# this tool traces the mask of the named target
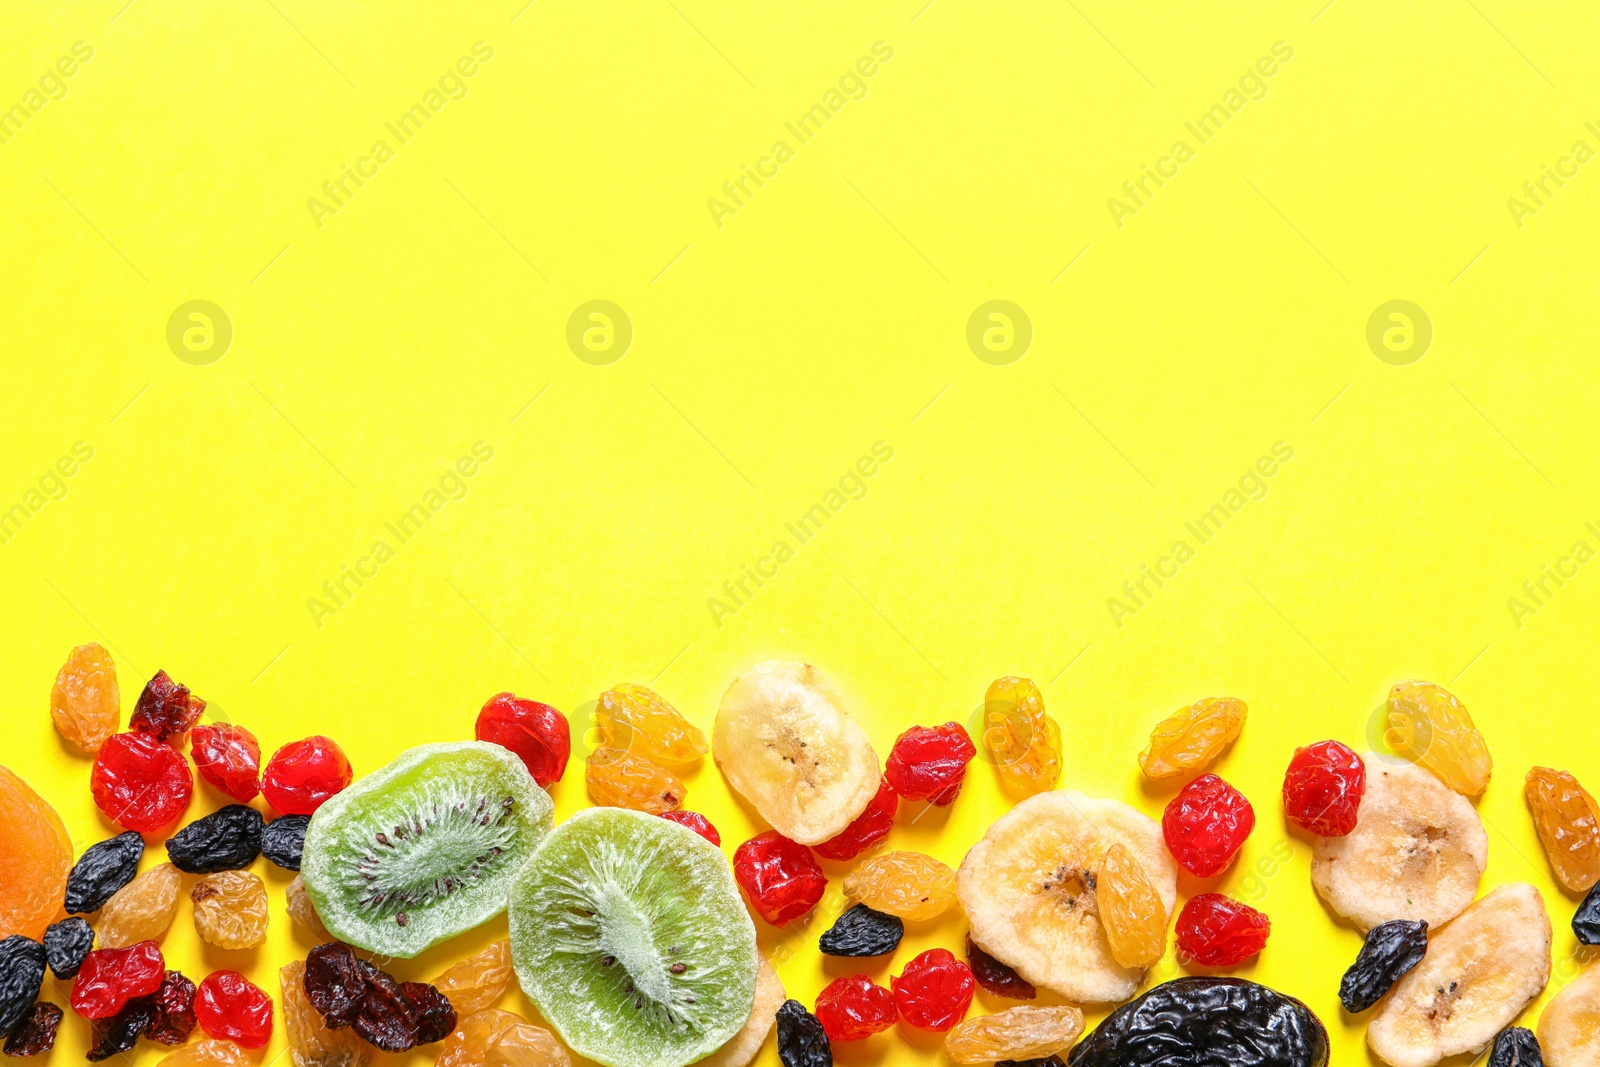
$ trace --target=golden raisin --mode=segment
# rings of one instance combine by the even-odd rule
[[[458,1016],[456,1029],[439,1044],[434,1067],[484,1067],[490,1044],[510,1027],[525,1021],[519,1016],[510,1012],[494,1009],[487,1009]]]
[[[304,989],[305,961],[296,960],[280,968],[280,983],[282,991],[281,1008],[294,1067],[363,1067],[370,1062],[372,1047],[360,1039],[352,1028],[334,1030],[327,1027],[322,1016],[311,1003]]]
[[[1158,780],[1182,776],[1204,768],[1230,743],[1239,736],[1247,715],[1246,702],[1233,698],[1208,698],[1178,710],[1158,724],[1151,733],[1149,744],[1138,758],[1146,777]]]
[[[1600,878],[1600,809],[1593,798],[1570,773],[1536,766],[1527,773],[1525,784],[1526,797],[1541,841],[1557,878],[1569,891],[1586,893]]]
[[[1165,952],[1167,911],[1163,901],[1146,876],[1136,857],[1122,843],[1115,843],[1107,850],[1096,873],[1095,897],[1098,914],[1114,957],[1120,965],[1130,968],[1145,968],[1157,962]]]
[[[288,885],[285,891],[286,909],[292,920],[314,936],[321,944],[334,940],[323,924],[305,888],[302,877],[298,875]]]
[[[251,1062],[242,1048],[231,1041],[206,1038],[196,1043],[185,1046],[167,1055],[157,1062],[157,1067],[251,1067]]]
[[[189,893],[194,906],[194,925],[204,940],[220,948],[234,950],[257,946],[265,940],[269,911],[266,890],[259,877],[249,872],[230,870],[207,875],[196,882]]]
[[[172,863],[164,862],[143,872],[114,894],[101,911],[96,948],[124,948],[147,940],[162,941],[177,911],[182,877]]]
[[[1059,726],[1046,714],[1042,693],[1032,680],[1017,677],[999,678],[989,686],[985,698],[983,744],[993,758],[1003,787],[1007,792],[1023,797],[1054,789],[1061,774]]]
[[[680,808],[687,793],[683,783],[669,772],[643,758],[621,749],[601,748],[591,753],[586,762],[585,779],[589,794],[596,805],[628,808],[656,814]]]
[[[74,647],[58,673],[51,691],[50,706],[52,719],[59,733],[87,754],[97,753],[103,742],[118,730],[120,723],[120,694],[115,664],[109,652],[96,642]]]
[[[673,766],[690,763],[704,755],[709,747],[704,732],[689,722],[670,704],[649,687],[626,682],[601,694],[595,712],[596,721],[605,747],[624,749],[660,765]]]
[[[37,941],[42,938],[46,927],[60,914],[69,871],[73,864],[72,842],[57,812],[10,769],[0,766],[0,939],[17,933]]]
[[[1384,738],[1396,752],[1431,771],[1455,792],[1471,796],[1483,793],[1491,776],[1493,761],[1482,736],[1476,728],[1469,713],[1453,695],[1433,683],[1407,681],[1394,685],[1388,699],[1388,727]]]
[[[1084,1020],[1081,1010],[1071,1006],[1044,1007],[1018,1006],[990,1015],[973,1018],[959,1024],[946,1035],[945,1048],[955,1064],[985,1064],[1003,1060],[1035,1060],[1047,1058],[1067,1048],[1083,1030]]]
[[[509,986],[514,971],[509,939],[502,939],[491,944],[481,952],[455,964],[443,972],[430,983],[449,1000],[459,1016],[469,1015],[487,1008],[500,1000]]]
[[[948,909],[956,900],[956,874],[952,869],[931,856],[911,851],[893,851],[869,859],[846,877],[843,888],[847,897],[870,908],[906,919],[923,920],[934,918]]]
[[[572,1060],[566,1051],[549,1031],[530,1023],[520,1022],[509,1026],[490,1042],[486,1062],[487,1067],[571,1067]]]

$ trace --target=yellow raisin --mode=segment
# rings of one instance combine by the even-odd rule
[[[286,909],[292,920],[314,936],[320,944],[335,940],[322,923],[306,890],[301,876],[297,875],[285,889]]]
[[[1004,1060],[1041,1060],[1066,1049],[1083,1030],[1084,1020],[1081,1010],[1071,1006],[1042,1007],[1018,1006],[990,1015],[973,1018],[959,1024],[946,1035],[945,1048],[955,1064],[986,1064]]]
[[[1470,715],[1457,698],[1438,685],[1417,681],[1407,681],[1394,685],[1388,699],[1388,729],[1384,738],[1397,753],[1427,768],[1455,792],[1471,796],[1483,793],[1491,777],[1493,762],[1482,735],[1476,728]]]
[[[656,814],[680,808],[687,793],[683,783],[669,772],[643,758],[621,749],[601,748],[590,754],[586,762],[585,779],[589,795],[597,805],[629,808]]]
[[[530,1023],[520,1022],[511,1025],[490,1042],[486,1061],[487,1067],[571,1067],[571,1059],[567,1052],[549,1031]]]
[[[846,896],[875,910],[914,920],[931,919],[946,911],[956,900],[956,874],[950,867],[928,855],[907,851],[893,851],[869,859],[846,877],[843,888]]]
[[[265,940],[268,923],[268,900],[265,888],[259,877],[249,872],[230,870],[207,875],[196,882],[189,893],[194,906],[194,924],[202,939],[220,948],[234,950],[258,946]]]
[[[86,754],[95,754],[108,737],[117,732],[120,722],[120,694],[115,664],[109,652],[96,642],[74,647],[57,675],[50,696],[51,716],[57,730]]]
[[[305,962],[296,960],[279,969],[282,994],[281,1008],[294,1067],[363,1067],[370,1062],[372,1047],[358,1037],[352,1028],[334,1030],[326,1026],[322,1016],[311,1003],[304,989]]]
[[[595,711],[596,721],[605,747],[624,749],[660,765],[673,766],[691,763],[709,751],[704,732],[689,722],[670,704],[649,687],[627,682],[601,694]]]
[[[1569,891],[1586,893],[1600,878],[1600,809],[1593,798],[1570,773],[1536,766],[1527,773],[1525,784],[1526,797],[1541,841],[1557,878]]]
[[[513,974],[513,967],[509,939],[500,939],[480,952],[451,966],[430,983],[449,1000],[459,1017],[486,1009],[501,999],[508,987]]]
[[[434,1067],[484,1067],[490,1044],[509,1028],[525,1021],[515,1013],[494,1009],[487,1009],[458,1016],[456,1029],[439,1044]]]
[[[196,1043],[185,1046],[167,1055],[157,1062],[157,1067],[251,1067],[251,1061],[241,1047],[228,1040],[206,1038]]]
[[[1054,789],[1061,774],[1061,747],[1059,726],[1046,714],[1042,693],[1032,680],[1017,677],[999,678],[988,687],[985,700],[983,742],[994,761],[1003,787],[1009,793],[1022,797]]]
[[[96,948],[124,948],[147,940],[162,941],[177,911],[182,876],[168,861],[151,868],[140,874],[110,898],[101,910]]]
[[[1149,744],[1138,759],[1146,776],[1157,780],[1182,776],[1204,768],[1230,743],[1239,736],[1247,715],[1246,702],[1233,698],[1208,698],[1178,710],[1157,725],[1151,733]]]
[[[1096,873],[1095,897],[1098,914],[1114,957],[1120,965],[1130,968],[1145,968],[1157,962],[1165,952],[1167,910],[1159,894],[1149,881],[1136,857],[1122,843],[1115,843],[1107,850]]]

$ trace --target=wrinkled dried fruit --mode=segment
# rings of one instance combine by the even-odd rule
[[[704,732],[689,722],[670,704],[646,686],[626,682],[601,694],[595,710],[596,720],[604,746],[629,751],[659,765],[674,766],[689,764],[710,750]]]
[[[919,1029],[935,1032],[946,1032],[964,1017],[974,995],[975,983],[970,969],[946,949],[934,949],[922,953],[909,962],[900,975],[891,978],[891,988],[901,1017],[909,1024]]]
[[[985,695],[983,743],[995,763],[1003,788],[1015,797],[1026,797],[1055,788],[1061,773],[1061,746],[1059,725],[1046,714],[1042,693],[1032,680],[1016,677],[1005,677],[992,682]]]
[[[508,1027],[489,1043],[484,1067],[571,1067],[571,1058],[550,1031],[526,1022],[517,1022]]]
[[[65,904],[67,912],[85,914],[97,911],[117,892],[134,879],[144,850],[144,841],[140,834],[130,831],[88,847],[75,865],[68,878],[65,895]]]
[[[93,947],[96,933],[84,918],[73,916],[56,923],[47,928],[43,940],[43,946],[50,969],[58,979],[67,980],[75,977],[84,958]]]
[[[1217,875],[1227,868],[1255,825],[1253,808],[1244,796],[1218,776],[1207,773],[1185,786],[1167,805],[1162,818],[1163,834],[1170,852],[1179,865],[1198,877],[1207,878]]]
[[[1346,1010],[1353,1014],[1363,1012],[1378,1002],[1398,980],[1418,964],[1426,953],[1428,925],[1425,921],[1395,920],[1378,925],[1369,931],[1356,960],[1343,976],[1340,987],[1340,998]]]
[[[869,859],[847,877],[843,888],[847,897],[877,910],[915,921],[931,919],[941,914],[954,904],[956,899],[956,875],[952,869],[929,855],[907,851],[894,851]]]
[[[437,1052],[433,1067],[485,1067],[490,1045],[511,1027],[525,1021],[521,1017],[511,1012],[494,1009],[480,1009],[473,1012],[463,1012],[455,1030],[443,1040]]]
[[[160,941],[165,935],[177,911],[182,876],[171,863],[162,863],[143,872],[108,901],[100,913],[99,944],[101,948],[123,948],[145,941]]]
[[[370,967],[356,957],[349,945],[335,942],[315,947],[308,956],[303,980],[307,997],[331,1029],[342,1029],[351,1025],[360,1011],[367,994]]]
[[[114,660],[106,649],[95,642],[74,647],[57,675],[50,696],[51,717],[58,732],[87,754],[95,754],[107,737],[117,732],[120,722],[120,692]]]
[[[1234,966],[1263,950],[1269,936],[1271,925],[1266,915],[1242,903],[1217,893],[1204,893],[1191,898],[1180,912],[1176,926],[1177,951],[1184,962],[1213,967]]]
[[[415,1047],[418,1039],[418,1022],[416,1009],[402,985],[385,972],[369,967],[367,974],[366,991],[352,1024],[357,1035],[375,1047],[384,1051],[399,1052]]]
[[[199,1024],[209,1036],[232,1041],[246,1049],[263,1048],[271,1038],[273,1023],[273,1002],[269,995],[236,971],[220,970],[214,972],[201,982],[195,1001],[195,1011]]]
[[[191,757],[202,780],[224,794],[241,803],[247,803],[260,792],[260,747],[254,735],[243,727],[226,723],[195,726],[190,735]]]
[[[153,833],[171,825],[181,816],[192,796],[194,778],[182,753],[151,735],[137,732],[113,734],[104,742],[96,756],[91,775],[91,791],[97,807],[111,821],[131,831]]]
[[[269,922],[269,905],[265,887],[259,877],[247,871],[226,870],[211,874],[197,881],[190,891],[196,930],[205,941],[220,948],[234,950],[253,947],[264,942]]]
[[[1041,1059],[1066,1049],[1083,1030],[1084,1020],[1081,1010],[1073,1006],[1039,1007],[1018,1006],[995,1014],[967,1020],[950,1031],[945,1038],[945,1048],[953,1062],[959,1064],[983,1064],[1005,1059]]]
[[[658,814],[681,807],[687,791],[683,783],[666,770],[625,750],[601,748],[590,754],[586,761],[585,780],[590,797],[597,806],[621,807]]]
[[[91,1046],[85,1056],[90,1062],[98,1062],[132,1049],[154,1019],[153,997],[145,996],[130,1000],[114,1014],[104,1018],[94,1020],[91,1026]]]
[[[475,740],[501,745],[517,755],[540,786],[546,788],[563,776],[571,751],[570,728],[565,717],[556,709],[546,704],[516,697],[509,693],[500,693],[490,699],[482,708],[475,723]]]
[[[1600,807],[1571,773],[1535,766],[1526,775],[1525,794],[1542,844],[1558,881],[1572,892],[1586,892],[1600,881]]]
[[[820,1022],[797,1001],[791,999],[784,1002],[776,1012],[778,1052],[783,1067],[832,1067],[833,1057],[828,1037]]]
[[[286,910],[292,919],[321,942],[330,942],[334,939],[324,926],[305,888],[303,879],[298,876],[290,882],[285,891],[286,903]]]
[[[162,983],[153,996],[153,1018],[144,1036],[159,1043],[170,1045],[180,1045],[187,1041],[196,1025],[194,1004],[198,989],[193,982],[176,970],[167,970]]]
[[[899,1016],[894,994],[889,990],[875,984],[864,974],[856,974],[835,979],[819,993],[816,1001],[815,1014],[831,1042],[860,1040],[894,1026]]]
[[[1520,1067],[1578,1067],[1591,1067],[1600,1061],[1600,1004],[1600,969],[1591,965],[1580,972],[1543,1006],[1537,1024],[1535,1042],[1529,1043],[1524,1039],[1515,1043],[1529,1053],[1524,1060],[1508,1059],[1505,1065],[1495,1061],[1492,1067],[1506,1067],[1513,1063]]]
[[[884,776],[899,796],[911,800],[925,800],[936,806],[948,806],[956,799],[964,779],[966,766],[977,752],[964,728],[956,722],[948,722],[932,729],[915,725],[902,733],[896,741],[887,759]]]
[[[1116,843],[1109,848],[1096,874],[1095,896],[1098,914],[1114,958],[1124,967],[1135,968],[1150,967],[1165,953],[1167,912],[1164,902],[1145,874],[1141,865],[1126,846]]]
[[[1218,1067],[1249,1064],[1264,1067],[1327,1067],[1329,1056],[1328,1034],[1316,1016],[1301,1002],[1258,984],[1234,978],[1188,977],[1166,982],[1110,1013],[1089,1036],[1073,1048],[1069,1061],[1072,1067],[1131,1067],[1135,1065],[1186,1067]]]
[[[156,1067],[250,1067],[251,1062],[239,1046],[230,1041],[207,1038],[169,1054],[159,1061]],[[342,1065],[329,1065],[329,1067],[342,1067]],[[297,1062],[296,1067],[305,1067]]]
[[[1234,698],[1206,698],[1177,711],[1153,728],[1149,743],[1139,757],[1140,766],[1147,777],[1158,780],[1179,777],[1204,768],[1238,737],[1247,718],[1247,707],[1244,701]]]
[[[1493,762],[1484,740],[1467,711],[1453,695],[1437,685],[1418,681],[1396,683],[1388,697],[1388,728],[1384,739],[1397,753],[1427,768],[1453,790],[1466,796],[1476,796],[1484,791],[1492,773]]]
[[[775,831],[768,831],[741,844],[735,852],[732,865],[736,879],[751,905],[769,925],[781,926],[811,910],[821,899],[826,889],[826,876],[808,849],[784,837]]]
[[[260,853],[276,866],[284,869],[298,871],[301,865],[304,841],[309,822],[309,816],[299,815],[280,815],[264,826],[261,834]]]
[[[3,1049],[5,1056],[28,1057],[47,1052],[53,1047],[58,1028],[64,1014],[63,1009],[53,1004],[41,1002],[34,1004],[10,1032],[5,1041]]]
[[[205,708],[207,702],[192,695],[188,688],[172,680],[164,670],[159,670],[146,685],[138,698],[130,724],[131,730],[150,735],[161,741],[184,734],[191,729]]]
[[[892,829],[900,798],[886,779],[882,779],[877,792],[864,811],[836,836],[812,847],[818,855],[834,860],[849,860],[886,840]]]
[[[23,1018],[37,999],[42,987],[46,965],[45,952],[41,944],[20,935],[13,935],[0,940],[0,1033],[6,1033]]]
[[[454,1030],[457,1022],[456,1012],[446,997],[429,983],[405,982],[400,985],[401,992],[410,1010],[415,1029],[413,1038],[418,1045],[431,1044],[442,1040]]]
[[[868,957],[888,955],[894,951],[903,937],[904,923],[899,917],[875,910],[863,904],[855,904],[846,910],[833,925],[818,939],[822,954],[844,957]]]
[[[175,867],[187,873],[206,874],[248,867],[260,853],[263,819],[259,812],[248,806],[235,804],[226,806],[189,824],[165,843],[168,855]]]
[[[1360,756],[1343,744],[1330,740],[1297,749],[1286,773],[1283,789],[1283,796],[1286,814],[1292,822],[1311,833],[1324,837],[1337,837],[1349,835],[1357,826],[1360,803],[1365,790],[1365,766]]]
[[[1572,926],[1577,939],[1581,943],[1587,945],[1600,945],[1600,882],[1588,892],[1575,912],[1572,922]]]
[[[132,999],[145,997],[156,992],[165,976],[165,967],[161,951],[154,941],[146,941],[126,948],[96,949],[85,957],[73,986],[70,999],[73,1010],[86,1019],[103,1019],[113,1016]]]
[[[1015,970],[996,959],[977,945],[970,936],[965,940],[969,966],[978,985],[991,994],[1018,1000],[1031,1000],[1037,997],[1037,989],[1019,976]]]
[[[274,753],[263,772],[261,791],[277,813],[286,814],[311,815],[327,800],[350,784],[353,777],[352,767],[340,747],[327,737],[315,735],[284,746]]]
[[[348,1027],[337,1030],[329,1028],[306,994],[304,984],[305,962],[296,960],[280,968],[281,1007],[294,1067],[364,1067],[371,1060],[371,1049]]]
[[[660,813],[662,817],[685,826],[715,845],[721,846],[721,839],[719,833],[706,817],[696,812],[677,810]]]
[[[37,941],[59,913],[73,855],[72,842],[61,820],[52,807],[10,770],[0,765],[0,872],[0,937],[19,934]]]
[[[492,943],[482,951],[451,966],[433,980],[432,985],[447,998],[460,1016],[467,1016],[490,1007],[501,999],[509,985],[514,972],[509,939],[501,939]]]
[[[1532,1031],[1519,1027],[1508,1027],[1497,1035],[1486,1067],[1544,1067],[1545,1063],[1539,1041]],[[1552,1067],[1563,1067],[1561,1062],[1552,1061]]]

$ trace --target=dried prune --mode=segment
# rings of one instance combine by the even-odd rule
[[[91,1047],[85,1057],[92,1062],[98,1062],[132,1049],[141,1035],[147,1030],[155,1016],[154,998],[147,995],[130,1000],[113,1015],[94,1020],[91,1027]]]
[[[69,913],[88,914],[97,911],[119,890],[136,876],[144,848],[144,841],[139,833],[130,831],[88,847],[74,866],[68,878],[64,905]]]
[[[3,1050],[6,1055],[17,1057],[29,1057],[49,1051],[53,1046],[59,1025],[64,1015],[63,1009],[53,1004],[40,1002],[34,1005],[13,1028],[5,1041]]]
[[[132,730],[151,735],[164,742],[175,735],[186,733],[196,722],[206,706],[206,701],[193,696],[187,687],[173,681],[164,670],[159,670],[146,685],[138,698],[130,724]]]
[[[45,950],[40,943],[20,935],[13,935],[0,941],[0,1033],[6,1033],[26,1015],[37,998],[42,987],[46,964]]]
[[[1066,1061],[1057,1054],[1042,1058],[1022,1060],[1003,1060],[995,1062],[995,1067],[1067,1067]]]
[[[189,824],[166,842],[166,849],[173,865],[183,872],[194,874],[207,874],[248,867],[261,852],[263,818],[256,809],[240,804],[226,806]]]
[[[350,946],[335,941],[312,949],[307,958],[304,984],[307,996],[330,1029],[342,1029],[351,1025],[359,1012],[367,991],[367,975],[370,968],[355,956]]]
[[[1019,976],[1015,970],[987,953],[973,942],[969,936],[966,943],[969,966],[978,985],[991,994],[1012,999],[1031,1000],[1037,996],[1037,989]]]
[[[1572,926],[1578,941],[1586,945],[1600,945],[1600,882],[1586,894],[1576,911],[1572,921]]]
[[[918,1029],[936,1032],[945,1032],[962,1020],[974,995],[974,980],[969,967],[944,949],[933,949],[922,953],[908,962],[900,975],[891,977],[890,984],[901,1018]]]
[[[154,1017],[145,1034],[149,1039],[165,1045],[180,1045],[187,1041],[196,1026],[195,1002],[197,990],[196,984],[176,970],[167,970],[161,985],[153,996]]]
[[[1402,977],[1421,961],[1428,947],[1428,923],[1424,921],[1395,920],[1380,924],[1369,931],[1356,960],[1343,977],[1340,987],[1340,998],[1346,1010],[1352,1013],[1360,1013],[1371,1007]]]
[[[1068,1055],[1069,1067],[1234,1067],[1240,1063],[1263,1067],[1327,1067],[1330,1051],[1328,1035],[1321,1022],[1303,1003],[1266,987],[1238,978],[1186,977],[1163,983],[1113,1012]]]
[[[828,1037],[820,1021],[799,1002],[791,999],[784,1002],[776,1011],[776,1025],[779,1058],[784,1067],[832,1067],[833,1057]]]
[[[43,946],[50,969],[57,978],[65,980],[74,978],[85,957],[93,947],[95,936],[93,928],[81,917],[73,916],[56,923],[47,928],[43,940]]]
[[[846,910],[830,928],[820,936],[819,945],[821,952],[828,955],[846,957],[868,957],[888,955],[896,949],[904,934],[904,921],[897,916],[875,910],[863,904],[856,904]]]
[[[261,832],[260,845],[261,854],[278,867],[296,871],[300,870],[304,840],[309,822],[309,815],[280,815],[264,826]]]
[[[1543,1067],[1544,1062],[1539,1041],[1533,1032],[1521,1027],[1507,1027],[1497,1035],[1486,1067]]]

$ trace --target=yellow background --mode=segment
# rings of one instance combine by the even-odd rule
[[[1159,812],[1170,791],[1141,786],[1134,757],[1157,718],[1202,695],[1238,694],[1252,709],[1245,735],[1216,767],[1256,802],[1258,830],[1217,888],[1252,900],[1274,919],[1273,942],[1244,974],[1306,999],[1330,1027],[1336,1064],[1366,1063],[1362,1022],[1341,1015],[1335,989],[1360,940],[1320,905],[1308,881],[1310,844],[1283,823],[1278,788],[1293,746],[1331,736],[1365,748],[1371,714],[1396,678],[1447,683],[1477,717],[1498,762],[1482,809],[1493,840],[1485,887],[1525,878],[1542,887],[1556,927],[1554,989],[1576,972],[1570,897],[1553,884],[1521,798],[1521,775],[1544,762],[1600,783],[1590,682],[1600,565],[1590,563],[1520,619],[1507,604],[1600,522],[1591,457],[1599,372],[1592,357],[1600,165],[1590,162],[1519,226],[1506,202],[1600,125],[1596,11],[1499,0],[1342,0],[1217,5],[942,1],[777,7],[676,0],[400,5],[114,0],[8,6],[0,39],[0,107],[19,102],[78,40],[94,53],[0,150],[1,508],[20,503],[76,441],[94,456],[0,548],[4,757],[57,806],[81,848],[111,832],[89,801],[86,763],[58,741],[45,714],[51,680],[71,645],[97,639],[116,653],[126,714],[146,677],[163,667],[271,748],[315,731],[333,735],[365,773],[414,743],[467,736],[482,700],[506,688],[574,712],[619,680],[650,682],[705,728],[735,673],[765,657],[810,659],[848,695],[883,754],[905,725],[967,719],[998,674],[1037,678],[1064,733],[1066,785]],[[1134,614],[1115,621],[1107,605],[1280,440],[1294,457]],[[737,612],[716,620],[708,605],[880,440],[894,457]],[[334,614],[307,608],[478,440],[494,457]],[[1003,806],[990,768],[978,763],[948,814],[905,806],[893,842],[956,862]],[[276,967],[311,947],[281,913],[282,872],[257,864],[274,892],[273,934],[260,952],[202,950],[184,904],[165,947],[190,974],[235,966],[276,994]],[[761,935],[802,1001],[854,965],[819,962],[814,938],[840,907],[835,891],[811,925]],[[620,362],[591,366],[567,348],[567,317],[592,298],[625,307],[635,338]],[[1021,361],[994,367],[967,348],[967,317],[991,298],[1024,307],[1035,335]],[[1390,366],[1366,346],[1368,315],[1393,298],[1423,306],[1435,336],[1421,361]],[[209,366],[179,361],[164,337],[173,309],[200,298],[226,309],[233,345]],[[1185,130],[1281,40],[1294,54],[1204,147]],[[803,146],[785,130],[881,40],[894,56]],[[481,40],[494,54],[404,146],[385,130]],[[730,850],[757,828],[708,764],[689,776],[690,805],[711,815]],[[1197,153],[1119,229],[1106,203],[1182,137]],[[795,155],[719,227],[706,203],[783,137]],[[306,203],[382,138],[396,154],[319,227]],[[938,1040],[901,1030],[837,1052],[843,1063],[921,1064]],[[881,981],[923,947],[961,947],[962,920],[951,914],[866,970]],[[422,979],[503,930],[503,920],[398,970]],[[562,816],[586,803],[577,759],[554,791]],[[69,1018],[56,1058],[81,1055],[88,1027]],[[189,817],[219,801],[202,788]]]

